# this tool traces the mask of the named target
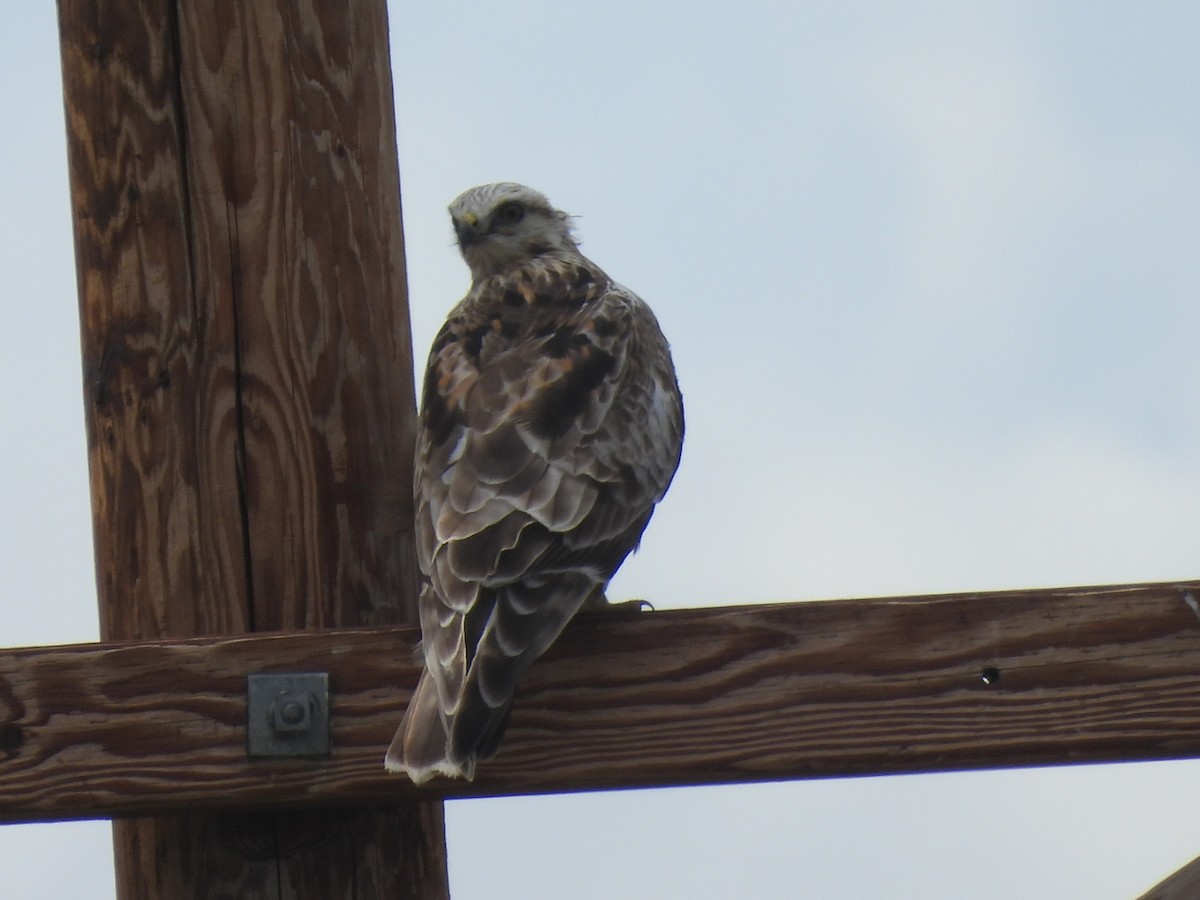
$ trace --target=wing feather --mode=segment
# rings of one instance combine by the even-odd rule
[[[627,554],[634,548],[678,465],[683,426],[682,408],[666,341],[647,306],[592,265],[579,259],[481,281],[452,314],[434,344],[426,374],[417,450],[418,548],[422,569],[432,585],[420,597],[425,657],[447,739],[447,765],[469,774],[475,761],[493,752],[503,731],[518,680],[586,602],[598,595]]]

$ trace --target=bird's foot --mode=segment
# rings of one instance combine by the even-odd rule
[[[642,599],[634,599],[616,602],[609,601],[602,590],[596,590],[586,600],[581,611],[587,612],[604,611],[632,611],[636,612],[653,611],[654,607],[649,601]]]

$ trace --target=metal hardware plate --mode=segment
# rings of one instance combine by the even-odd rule
[[[308,673],[252,674],[247,676],[247,753],[250,758],[322,757],[329,755],[331,746],[330,729],[328,673]]]

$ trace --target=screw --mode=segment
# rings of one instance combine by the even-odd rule
[[[301,723],[305,716],[305,711],[302,705],[294,700],[287,700],[281,707],[279,711],[280,718],[284,724],[295,726]]]
[[[310,692],[284,692],[277,696],[270,710],[270,725],[275,734],[295,734],[307,732],[312,728],[312,711],[317,701]]]

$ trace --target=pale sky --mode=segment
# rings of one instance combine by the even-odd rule
[[[673,3],[656,0],[562,4],[533,1],[516,4],[392,4],[392,47],[416,357],[468,283],[444,208],[464,187],[499,179],[527,182],[577,218],[585,253],[651,303],[672,343],[689,414],[684,464],[642,547],[613,583],[612,597],[647,597],[660,607],[1200,578],[1200,367],[1196,363],[1200,318],[1200,11],[1194,4],[958,3]],[[452,802],[446,806],[454,898],[817,898],[1125,900],[1200,854],[1200,763],[1176,762]],[[61,87],[53,5],[23,4],[8,12],[0,71],[11,92],[2,132],[0,278],[6,289],[0,446],[0,646],[93,641],[97,635]],[[108,823],[0,827],[5,898],[113,897]]]

